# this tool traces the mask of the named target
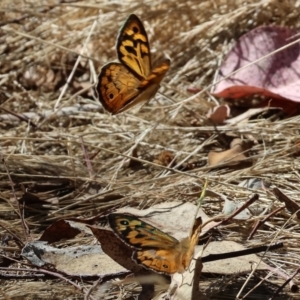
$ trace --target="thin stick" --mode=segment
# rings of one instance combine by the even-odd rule
[[[261,225],[262,225],[269,219],[275,215],[280,211],[284,209],[286,207],[280,207],[278,208],[269,214],[262,220],[258,220],[256,223],[256,224],[250,234],[247,240],[251,240],[258,229]]]
[[[278,249],[283,247],[285,245],[281,242],[279,243],[277,243],[265,246],[260,246],[248,249],[241,250],[230,252],[218,254],[210,254],[204,257],[202,257],[202,263],[218,260],[225,259],[242,256],[248,255],[260,252],[265,252],[265,251]]]
[[[277,289],[277,290],[274,294],[270,299],[271,300],[273,300],[283,289],[296,275],[300,273],[300,266],[289,279],[285,281],[283,285]]]

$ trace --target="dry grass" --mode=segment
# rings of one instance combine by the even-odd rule
[[[296,200],[300,196],[298,145],[299,138],[299,116],[287,119],[256,119],[246,125],[226,126],[219,128],[220,132],[258,141],[251,151],[252,166],[239,169],[225,167],[217,169],[205,166],[185,171],[173,167],[165,168],[155,163],[157,156],[166,149],[175,157],[178,165],[187,162],[205,163],[209,150],[222,149],[220,136],[213,127],[190,125],[208,111],[214,100],[205,92],[181,104],[192,95],[187,92],[187,87],[205,87],[211,84],[223,56],[238,37],[255,27],[264,24],[275,24],[299,27],[299,1],[227,1],[223,0],[207,1],[86,1],[79,2],[43,1],[38,7],[36,1],[2,0],[0,4],[1,22],[0,64],[1,108],[30,118],[36,127],[15,117],[5,110],[0,116],[1,154],[7,164],[1,163],[0,236],[4,239],[8,229],[24,242],[36,239],[48,225],[58,219],[68,217],[89,217],[117,206],[136,206],[143,208],[165,201],[196,201],[196,197],[187,197],[191,193],[200,190],[205,178],[209,175],[209,188],[236,200],[243,201],[251,196],[254,191],[236,185],[243,180],[254,177],[262,178]],[[89,82],[93,82],[102,65],[116,58],[114,45],[118,29],[129,14],[134,12],[143,20],[150,39],[154,62],[166,55],[172,58],[172,66],[166,77],[156,98],[139,110],[132,110],[116,117],[104,113],[99,103],[94,101]],[[241,224],[222,229],[223,238],[239,241],[248,246],[284,240],[286,251],[268,258],[271,266],[278,266],[290,275],[297,269],[300,255],[298,245],[300,230],[297,220],[286,211],[268,222],[250,242],[245,240]],[[1,276],[0,299],[21,299],[25,289],[32,289],[26,299],[74,299],[82,295],[61,280],[32,282],[24,280],[3,280]],[[25,220],[30,232],[25,232],[20,219],[18,207],[11,185],[12,180],[17,199],[21,199],[26,188],[48,202],[26,205]],[[276,207],[280,205],[271,194],[264,191],[255,191],[259,193],[261,207]],[[212,217],[221,213],[220,203],[207,201],[202,208]],[[20,249],[13,242],[3,248],[7,254],[19,255]],[[129,167],[131,154],[136,150],[141,164],[136,167]],[[78,57],[77,53],[83,54],[72,78],[68,79]],[[265,299],[263,292],[254,299]],[[232,279],[244,282],[244,277]],[[66,81],[70,84],[63,90]],[[94,157],[90,162],[86,157]]]

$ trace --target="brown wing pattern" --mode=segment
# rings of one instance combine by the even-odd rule
[[[166,73],[169,69],[170,67],[170,63],[171,63],[169,59],[167,59],[157,67],[153,69],[148,77],[141,82],[140,87],[141,88],[147,87],[148,86],[152,83],[159,85]]]
[[[121,109],[131,102],[137,97],[140,92],[138,88],[140,84],[140,82],[126,67],[119,63],[109,63],[104,65],[98,78],[98,84],[96,90],[100,101],[106,110],[114,114],[118,113]]]
[[[135,249],[132,258],[137,264],[141,264],[146,268],[151,269],[159,273],[172,274],[176,272],[183,272],[189,265],[193,255],[195,246],[197,243],[202,221],[200,217],[196,219],[193,226],[190,237],[182,240],[180,242],[176,239],[132,215],[119,213],[114,213],[109,215],[108,216],[108,221],[115,234],[125,243]]]
[[[117,40],[117,53],[119,61],[121,62],[128,68],[141,80],[146,78],[150,75],[151,69],[151,62],[150,49],[147,34],[142,23],[139,18],[135,14],[131,14],[125,22],[120,31]]]
[[[134,252],[132,258],[136,263],[141,264],[148,269],[154,270],[159,273],[166,274],[172,274],[178,272],[185,271],[180,263],[180,257],[181,253],[178,251],[177,247],[172,249],[162,250],[155,250],[151,249],[147,250],[137,251]]]
[[[128,214],[116,213],[108,215],[108,220],[111,227],[117,236],[127,244],[132,247],[136,249],[153,248],[164,249],[168,249],[173,248],[176,244],[180,244],[178,240],[147,223],[142,221],[136,217],[132,215]]]

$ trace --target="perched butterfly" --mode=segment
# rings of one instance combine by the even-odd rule
[[[127,19],[121,28],[118,36],[116,48],[118,58],[120,63],[111,62],[103,66],[99,75],[96,90],[99,99],[105,109],[114,115],[124,111],[141,102],[150,100],[156,93],[160,86],[160,83],[170,66],[170,60],[166,59],[161,65],[153,69],[151,63],[151,57],[149,43],[146,32],[140,19],[132,13]]]
[[[177,272],[182,273],[186,270],[189,265],[193,255],[195,246],[197,244],[202,222],[200,217],[195,220],[190,236],[180,241],[147,223],[130,214],[116,213],[108,214],[108,220],[111,227],[118,238],[134,249],[132,257],[133,261],[147,268],[160,273],[168,274],[172,274]]]

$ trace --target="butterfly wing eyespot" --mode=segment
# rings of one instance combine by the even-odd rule
[[[101,103],[106,110],[113,114],[117,114],[122,112],[141,102],[149,101],[155,94],[159,88],[160,83],[170,66],[170,60],[167,60],[156,68],[152,70],[150,49],[147,34],[141,21],[136,15],[132,14],[127,19],[121,28],[118,35],[116,48],[118,57],[120,63],[109,63],[103,66],[98,77],[98,83],[96,87],[96,92]]]
[[[134,243],[135,239],[135,236],[139,233],[136,229],[140,224],[139,220],[128,214],[110,214],[107,216],[109,224],[112,229],[117,236],[119,238],[128,245],[135,248],[139,249],[137,243]]]
[[[132,247],[136,249],[146,248],[156,248],[160,249],[162,247],[165,249],[171,249],[175,247],[180,242],[178,240],[165,233],[153,226],[147,223],[132,215],[123,213],[113,213],[108,215],[108,221],[110,226],[116,235],[127,244]]]
[[[138,264],[142,264],[146,268],[157,272],[163,274],[173,274],[177,272],[181,272],[184,271],[180,258],[181,254],[178,248],[174,247],[173,249],[161,250],[147,250],[135,251],[132,256],[133,261],[134,261]]]
[[[102,67],[101,71],[98,77],[98,83],[96,89],[97,94],[100,101],[105,109],[113,114],[115,114],[119,112],[131,102],[135,98],[139,95],[140,92],[138,88],[140,84],[140,82],[126,67],[119,63],[108,63]]]

